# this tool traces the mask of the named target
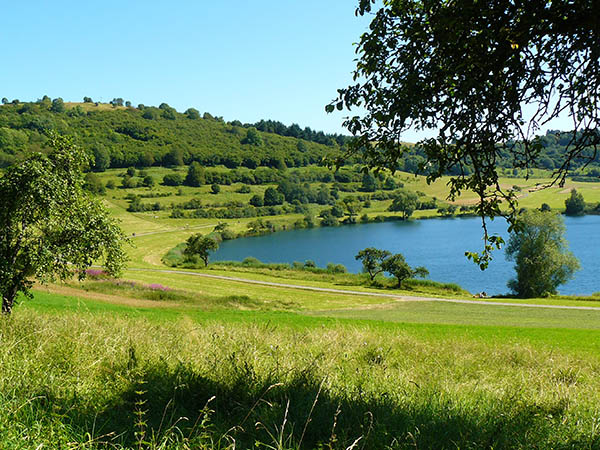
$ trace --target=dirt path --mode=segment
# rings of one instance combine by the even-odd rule
[[[587,310],[600,311],[600,307],[552,305],[487,301],[477,300],[468,300],[415,296],[358,291],[300,285],[256,280],[234,277],[166,269],[153,269],[129,268],[128,271],[137,271],[161,273],[178,274],[231,281],[243,283],[286,288],[351,295],[356,295],[380,297],[393,299],[397,301],[421,301],[442,302],[464,304],[472,304],[492,306],[506,306],[536,308],[561,309]]]
[[[129,306],[139,308],[169,308],[181,306],[179,303],[139,299],[117,295],[107,294],[92,291],[88,291],[67,286],[55,284],[49,284],[45,285],[35,285],[34,290],[68,296],[98,300],[108,303]]]

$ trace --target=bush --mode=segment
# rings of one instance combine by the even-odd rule
[[[180,174],[174,173],[172,174],[168,174],[163,177],[163,185],[168,186],[179,186],[183,184],[183,179]]]

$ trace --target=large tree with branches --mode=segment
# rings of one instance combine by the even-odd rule
[[[351,150],[361,151],[369,166],[395,169],[408,148],[402,144],[402,135],[407,129],[434,130],[436,137],[424,139],[418,144],[426,158],[421,168],[430,182],[447,173],[459,173],[450,179],[450,200],[465,190],[475,191],[479,197],[478,211],[483,221],[485,244],[483,252],[469,254],[485,269],[493,248],[501,243],[501,238],[488,235],[485,218],[506,214],[511,226],[515,223],[516,198],[512,192],[504,190],[498,181],[497,162],[502,155],[510,155],[515,168],[532,168],[540,152],[541,144],[536,132],[557,117],[569,117],[573,132],[561,165],[554,173],[553,182],[562,184],[573,163],[585,163],[594,159],[600,143],[599,113],[600,81],[600,25],[597,0],[481,0],[384,0],[381,9],[373,10],[374,0],[360,0],[357,15],[374,14],[369,30],[361,36],[357,49],[358,56],[353,85],[339,91],[338,98],[327,106],[327,110],[362,107],[366,113],[346,118],[344,125],[356,137]],[[508,214],[501,208],[501,202],[509,203]]]
[[[126,239],[115,221],[100,201],[84,191],[82,169],[88,165],[88,157],[84,150],[74,145],[71,138],[54,135],[49,140],[49,154],[33,153],[17,164],[9,168],[0,178],[0,294],[2,298],[2,313],[10,314],[19,293],[28,295],[34,280],[41,282],[68,279],[76,275],[81,279],[85,277],[85,269],[98,261],[102,261],[109,274],[117,275],[123,267],[126,258],[122,247]]]

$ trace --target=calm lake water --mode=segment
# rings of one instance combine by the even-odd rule
[[[465,251],[481,251],[482,245],[481,221],[477,218],[451,218],[350,225],[333,228],[318,228],[286,231],[263,236],[243,238],[224,242],[213,256],[213,260],[235,260],[240,261],[249,256],[255,257],[264,262],[286,262],[314,260],[320,268],[330,263],[340,263],[346,266],[350,272],[360,272],[363,266],[353,258],[359,251],[367,247],[374,247],[388,250],[394,253],[402,253],[411,266],[425,266],[430,272],[429,278],[436,281],[457,283],[471,292],[485,291],[489,294],[508,293],[507,281],[514,276],[514,263],[506,260],[503,251],[495,252],[495,256],[488,269],[483,272],[464,256]],[[568,284],[558,287],[561,294],[589,294],[600,291],[600,264],[598,260],[600,245],[600,216],[566,217],[567,237],[571,250],[580,261],[582,268]],[[488,228],[491,233],[499,234],[508,240],[505,221],[501,218],[489,222]]]

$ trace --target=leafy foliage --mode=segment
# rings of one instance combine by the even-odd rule
[[[382,269],[396,278],[398,283],[397,286],[401,287],[404,280],[417,276],[418,277],[426,277],[429,273],[425,267],[420,266],[413,269],[408,264],[402,254],[394,254],[384,259],[381,264]]]
[[[565,201],[565,208],[566,206],[565,214],[570,215],[580,215],[584,214],[585,208],[585,202],[582,194],[578,193],[576,189],[572,189],[569,197]]]
[[[533,210],[529,210],[522,213],[518,218],[518,227],[511,234],[506,250],[506,257],[510,260],[514,260],[517,278],[509,281],[508,285],[519,297],[538,297],[556,293],[557,287],[572,278],[574,273],[579,267],[579,262],[567,247],[567,243],[564,237],[565,227],[561,216],[556,213]]]
[[[196,262],[198,258],[202,260],[207,267],[208,265],[209,257],[209,253],[218,249],[218,243],[213,239],[208,237],[204,237],[199,233],[189,237],[186,242],[187,245],[183,253],[187,262]]]
[[[74,145],[71,138],[55,135],[48,141],[52,151],[47,155],[34,153],[20,163],[9,168],[0,180],[0,288],[2,295],[2,311],[10,314],[18,292],[28,293],[34,277],[41,282],[57,279],[65,280],[77,274],[81,278],[85,277],[85,270],[103,256],[107,272],[115,276],[122,269],[125,259],[122,247],[125,238],[118,226],[100,202],[83,191],[84,182],[81,170],[87,163],[86,152]]]
[[[371,281],[374,280],[375,276],[379,273],[384,271],[382,264],[384,260],[391,256],[390,252],[386,250],[381,250],[371,247],[360,250],[354,259],[362,261],[363,271],[369,274]]]
[[[418,207],[419,203],[418,196],[413,192],[403,189],[401,189],[395,192],[393,202],[387,210],[397,212],[402,212],[402,216],[405,220],[409,218],[412,214]]]
[[[368,31],[361,36],[357,49],[358,57],[354,77],[356,84],[340,90],[338,98],[326,110],[360,107],[367,113],[348,118],[344,124],[357,139],[352,142],[352,149],[360,151],[370,166],[397,169],[408,148],[401,141],[402,133],[408,129],[437,130],[437,137],[424,139],[419,144],[424,158],[418,169],[427,171],[428,180],[432,181],[447,173],[454,175],[450,182],[450,199],[467,189],[479,195],[478,212],[483,221],[485,238],[484,251],[480,258],[471,255],[482,267],[486,267],[491,248],[498,243],[488,235],[484,217],[502,215],[500,204],[505,200],[511,209],[508,221],[515,222],[516,200],[513,192],[503,190],[499,182],[497,162],[508,154],[514,167],[529,169],[539,158],[542,144],[535,134],[541,126],[562,114],[569,116],[574,128],[566,143],[566,150],[556,167],[555,180],[562,184],[568,172],[577,161],[589,162],[596,159],[600,140],[600,37],[596,16],[597,4],[588,0],[565,1],[493,2],[418,0],[393,0],[385,2],[375,14]],[[375,0],[360,0],[358,14],[370,13]]]
[[[260,166],[299,167],[320,163],[324,157],[339,154],[339,145],[335,142],[331,145],[308,141],[300,141],[298,137],[273,134],[268,131],[254,130],[256,139],[261,145],[251,147],[242,143],[250,126],[236,121],[228,123],[209,114],[201,118],[197,110],[190,108],[184,113],[179,113],[165,103],[158,107],[140,105],[136,108],[119,106],[122,99],[114,99],[111,107],[90,101],[78,104],[66,103],[56,98],[55,107],[49,98],[45,97],[33,103],[7,103],[0,108],[0,162],[13,157],[19,157],[28,152],[42,149],[49,131],[72,135],[79,146],[89,149],[97,159],[92,161],[93,170],[102,171],[108,168],[139,167],[148,166],[148,155],[153,156],[152,165],[175,166],[197,161],[204,166],[226,165],[231,168],[242,166],[253,168]]]

